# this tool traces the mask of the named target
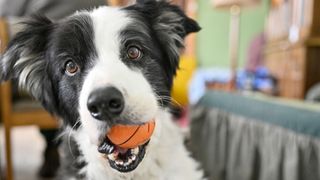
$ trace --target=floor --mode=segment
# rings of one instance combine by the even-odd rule
[[[41,180],[37,176],[37,172],[40,165],[42,161],[42,152],[44,148],[44,141],[41,136],[36,126],[28,126],[26,127],[15,127],[12,132],[12,139],[13,145],[12,149],[13,153],[13,159],[15,175],[15,180]],[[0,127],[0,149],[1,167],[4,168],[4,134],[3,127]]]

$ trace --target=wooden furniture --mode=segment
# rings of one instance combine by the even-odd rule
[[[265,64],[270,70],[272,74],[278,81],[279,96],[298,99],[304,99],[310,87],[320,82],[320,10],[320,1],[316,0],[289,0],[287,1],[278,1],[271,6],[266,25],[265,31],[267,39],[267,44],[265,50]]]
[[[42,129],[52,129],[60,127],[58,121],[49,114],[42,108],[40,104],[34,101],[30,100],[26,100],[14,102],[13,103],[12,96],[11,82],[4,82],[0,87],[0,98],[1,120],[3,121],[5,129],[5,140],[6,178],[8,180],[13,180],[13,168],[11,151],[11,129],[16,126],[35,125]],[[5,19],[0,19],[0,53],[3,53],[7,44],[9,39],[8,34],[7,24]]]

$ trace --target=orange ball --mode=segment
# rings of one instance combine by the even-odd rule
[[[155,121],[153,120],[149,122],[142,125],[117,125],[111,128],[107,135],[107,136],[112,143],[122,148],[134,148],[138,146],[143,144],[149,140],[154,130],[155,126]]]

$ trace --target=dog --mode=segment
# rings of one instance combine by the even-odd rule
[[[179,62],[179,55],[184,46],[183,41],[187,34],[201,30],[197,22],[187,17],[181,9],[167,2],[148,1],[139,1],[132,5],[125,7],[100,7],[90,10],[79,11],[62,20],[55,22],[41,15],[36,15],[24,23],[24,29],[18,33],[10,42],[1,62],[0,80],[15,79],[18,83],[19,87],[32,95],[35,99],[40,101],[45,109],[62,120],[63,124],[63,155],[61,168],[58,179],[122,180],[126,179],[147,180],[158,179],[169,180],[195,180],[204,178],[197,162],[191,158],[183,143],[183,137],[179,129],[172,120],[169,110],[171,97],[170,92]],[[149,141],[135,148],[129,149],[120,148],[113,144],[106,136],[111,127],[118,124],[128,125],[133,124],[143,124],[155,119],[156,124],[154,132]]]

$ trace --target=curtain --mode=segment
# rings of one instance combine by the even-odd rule
[[[320,140],[307,134],[297,133],[292,130],[283,127],[235,114],[216,108],[197,105],[191,110],[191,132],[190,147],[196,159],[201,163],[204,170],[209,179],[214,180],[320,180],[320,175],[319,157],[320,155]]]

